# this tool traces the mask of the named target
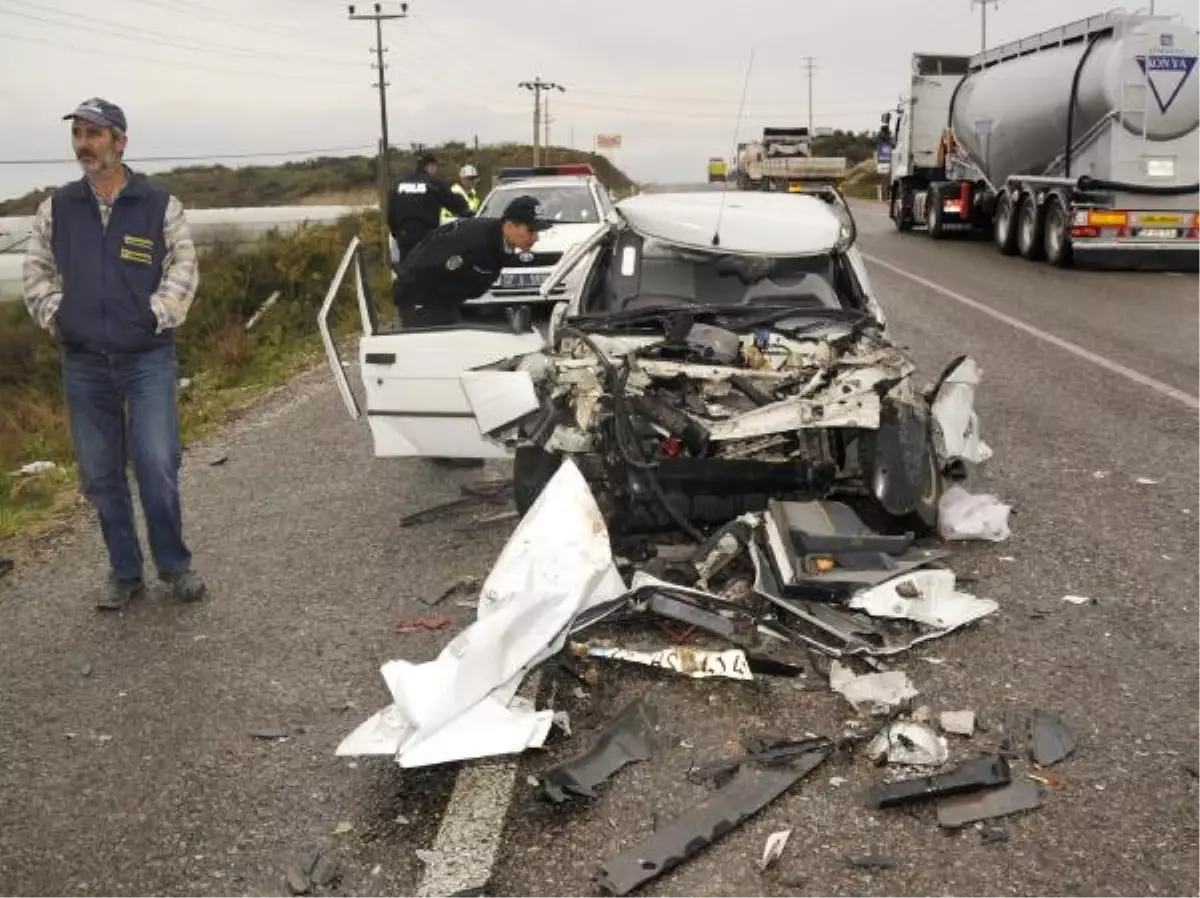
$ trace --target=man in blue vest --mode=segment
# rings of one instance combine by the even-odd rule
[[[24,296],[29,313],[58,343],[71,433],[84,494],[97,512],[109,559],[110,574],[97,608],[120,609],[144,592],[143,561],[126,473],[127,462],[132,461],[146,520],[149,544],[158,576],[180,601],[195,601],[205,595],[205,583],[191,568],[191,553],[183,538],[178,476],[181,448],[176,398],[177,369],[173,333],[185,320],[199,281],[196,252],[180,200],[122,163],[128,124],[121,108],[93,97],[63,117],[71,122],[72,147],[85,176],[56,190],[37,210],[23,268]]]

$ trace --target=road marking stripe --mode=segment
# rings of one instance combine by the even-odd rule
[[[445,896],[480,894],[489,882],[496,864],[509,806],[515,792],[521,754],[507,758],[463,764],[460,769],[427,863],[415,895],[419,898],[441,898]],[[535,669],[522,684],[518,693],[536,697],[542,673]]]
[[[952,290],[871,254],[863,253],[863,258],[868,261],[991,317],[1131,381],[1149,388],[1194,410],[1200,410],[1200,398],[1192,395],[1038,328],[1019,319],[998,311],[984,303]]]

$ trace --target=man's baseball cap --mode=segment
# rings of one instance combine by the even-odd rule
[[[123,132],[127,130],[127,123],[125,115],[120,107],[101,98],[90,98],[82,102],[74,111],[63,116],[64,121],[79,118],[101,127],[118,129]]]
[[[544,217],[545,213],[543,208],[534,197],[527,195],[517,197],[511,201],[502,214],[502,219],[526,225],[536,231],[543,231],[553,227],[554,223]]]

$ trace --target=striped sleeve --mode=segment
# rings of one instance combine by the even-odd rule
[[[199,269],[196,249],[182,203],[172,194],[167,205],[164,227],[164,239],[166,246],[166,255],[163,266],[163,276],[158,289],[151,298],[150,303],[158,322],[158,332],[179,327],[185,320],[199,285]]]
[[[23,292],[27,309],[39,327],[53,332],[53,320],[61,303],[63,286],[52,249],[52,201],[48,197],[39,206],[35,215],[22,267]]]

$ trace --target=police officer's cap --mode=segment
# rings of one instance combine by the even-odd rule
[[[553,226],[553,222],[544,217],[545,213],[543,208],[533,196],[524,195],[516,198],[510,202],[502,215],[502,219],[526,225],[536,231],[544,231]]]

